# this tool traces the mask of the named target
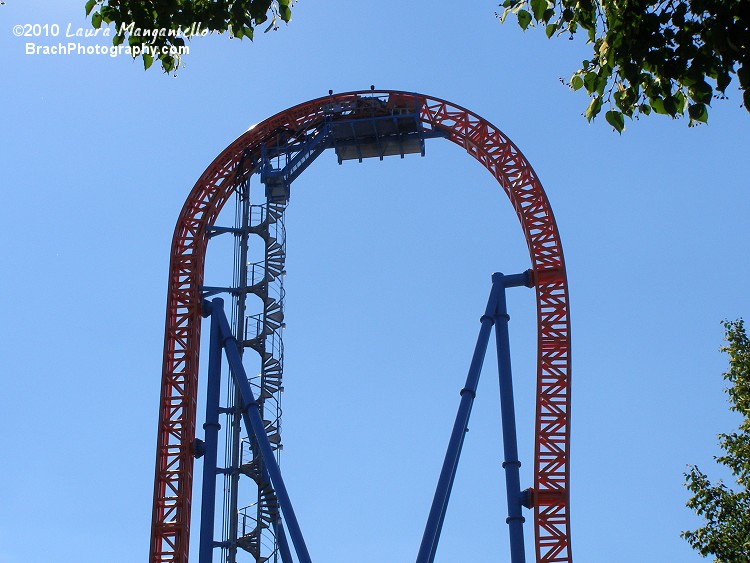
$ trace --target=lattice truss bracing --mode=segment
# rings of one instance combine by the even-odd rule
[[[245,183],[261,160],[261,147],[275,143],[280,135],[303,138],[330,117],[332,107],[344,107],[352,116],[361,108],[371,108],[373,98],[391,108],[418,107],[423,129],[446,136],[487,168],[506,193],[520,221],[529,250],[536,289],[538,329],[538,358],[533,501],[537,563],[572,562],[569,541],[569,472],[570,334],[567,282],[560,238],[548,200],[536,173],[517,147],[498,129],[471,111],[446,101],[415,93],[388,91],[342,93],[306,102],[280,113],[254,127],[225,149],[203,173],[188,197],[180,215],[174,235],[171,258],[159,422],[150,562],[188,562],[195,425],[204,258],[209,232],[226,201],[241,184]]]

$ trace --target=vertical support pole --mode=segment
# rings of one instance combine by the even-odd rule
[[[503,289],[493,283],[485,313],[480,319],[481,327],[464,388],[460,392],[461,400],[430,511],[417,558],[417,563],[432,563],[435,557],[438,543],[465,435],[468,429],[468,423],[493,323],[498,294]]]
[[[230,378],[229,385],[233,386],[233,390],[227,392],[231,402],[228,406],[232,411],[226,419],[231,426],[229,434],[231,441],[229,446],[230,450],[228,468],[230,473],[225,476],[225,487],[228,483],[228,490],[226,494],[228,498],[225,515],[228,523],[226,537],[224,538],[228,545],[226,549],[226,563],[236,563],[237,555],[238,519],[238,492],[240,475],[239,471],[241,451],[241,429],[242,425],[238,386]]]
[[[501,272],[492,275],[493,286],[498,286],[503,289],[498,292],[497,307],[495,317],[495,331],[500,389],[501,411],[504,454],[504,461],[502,465],[505,471],[508,512],[507,522],[509,527],[511,554],[511,563],[525,563],[525,552],[524,547],[522,505],[519,470],[521,464],[518,457],[510,352],[509,333],[508,325],[510,318],[507,312],[505,288],[517,285],[528,285],[530,281],[528,273],[525,274],[527,278],[524,283],[517,283],[519,276],[504,276]]]
[[[223,308],[223,299],[216,299],[211,303],[203,301],[204,315],[211,314],[207,386],[206,418],[203,427],[205,431],[205,440],[203,470],[201,516],[200,532],[199,563],[211,563],[213,558],[215,505],[217,466],[218,433],[220,429],[219,416],[222,352],[222,341],[218,319],[211,312],[213,307]]]
[[[232,402],[231,406],[233,410],[229,416],[231,441],[229,445],[229,473],[225,478],[229,486],[228,495],[228,506],[225,506],[225,517],[228,523],[227,534],[226,563],[236,563],[237,557],[238,517],[238,503],[240,472],[239,472],[241,452],[241,413],[239,409],[239,391],[237,385],[229,382],[234,385],[234,390],[227,390]],[[249,183],[240,186],[237,203],[239,216],[235,224],[241,231],[235,243],[235,252],[239,254],[239,259],[236,263],[237,275],[234,281],[236,287],[243,288],[248,286],[248,274],[247,270],[249,229],[250,225],[250,212]],[[236,309],[235,332],[240,342],[245,340],[245,320],[247,293],[240,291],[235,298]]]

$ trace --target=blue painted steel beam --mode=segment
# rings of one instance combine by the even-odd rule
[[[206,419],[203,427],[205,431],[205,443],[203,449],[203,467],[199,556],[199,563],[211,563],[213,558],[215,505],[217,467],[218,433],[220,429],[219,416],[222,352],[221,334],[218,319],[211,314],[207,385]],[[204,300],[204,314],[210,314],[211,308],[223,308],[223,299],[215,299],[211,305]]]
[[[497,357],[499,378],[504,457],[503,467],[505,471],[508,514],[506,521],[509,527],[511,554],[511,563],[525,563],[525,556],[523,530],[522,502],[519,470],[521,464],[518,458],[513,392],[508,325],[510,318],[507,312],[505,287],[530,284],[529,272],[512,276],[505,276],[501,273],[492,274],[493,286],[503,287],[498,293],[494,323],[497,351]]]
[[[417,563],[432,563],[435,557],[437,546],[454,480],[465,434],[468,429],[468,423],[489,339],[494,321],[494,317],[498,295],[502,290],[501,285],[493,284],[484,315],[480,318],[481,326],[464,388],[460,392],[461,398],[458,412],[456,417],[425,529],[417,558]]]
[[[286,535],[282,520],[278,516],[274,526],[275,536],[277,540],[281,557],[283,563],[294,563]]]
[[[228,293],[234,295],[240,294],[241,292],[238,288],[230,287],[204,286],[201,286],[202,296],[203,299],[206,299],[215,295],[219,293]]]
[[[289,189],[291,184],[324,150],[330,146],[330,124],[326,123],[302,143],[287,147],[281,150],[269,150],[264,144],[261,149],[261,160],[260,173],[261,181],[266,187],[266,196],[269,201],[281,199],[285,201],[289,199]],[[273,158],[284,153],[289,159],[282,169],[274,169],[269,161]],[[281,185],[283,194],[280,196],[273,191]],[[289,156],[295,152],[294,156]]]
[[[230,227],[212,226],[207,228],[207,234],[209,238],[222,234],[229,233],[238,234],[242,234],[245,230],[241,228]]]
[[[290,536],[300,563],[311,563],[311,559],[308,551],[277,462],[263,424],[258,404],[255,399],[242,363],[237,341],[232,333],[227,319],[222,307],[212,304],[211,316],[217,316],[220,329],[222,343],[230,366],[230,370],[239,389],[242,401],[242,416],[248,433],[255,436],[263,463],[264,468],[268,473],[283,514],[288,526]],[[216,299],[211,303],[220,301]]]
[[[524,286],[530,288],[534,286],[532,270],[528,270],[519,274],[504,275],[501,273],[497,273],[493,274],[493,284],[496,276],[502,276],[502,283],[504,288]]]

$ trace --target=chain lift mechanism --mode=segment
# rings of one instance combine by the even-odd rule
[[[448,102],[413,93],[373,90],[333,95],[293,107],[253,127],[218,156],[193,189],[178,221],[172,249],[150,556],[150,563],[188,562],[193,459],[203,458],[198,562],[312,563],[280,471],[283,370],[284,286],[286,247],[284,213],[291,196],[291,184],[325,149],[333,149],[339,162],[425,153],[425,139],[443,137],[460,145],[494,174],[518,214],[528,245],[533,268],[517,275],[493,274],[491,291],[439,481],[417,557],[417,563],[433,563],[491,329],[495,329],[499,371],[511,563],[525,563],[522,507],[533,508],[536,562],[541,563],[570,563],[568,471],[570,355],[566,276],[559,235],[547,198],[531,166],[511,141],[484,119]],[[505,289],[518,286],[534,287],[537,296],[538,352],[534,485],[521,492],[517,449]],[[234,269],[232,286],[216,286],[203,284],[204,259],[209,240],[221,235],[234,237]],[[201,316],[211,318],[204,438],[195,438],[195,427]],[[234,226],[216,226],[220,210],[233,194],[236,204]],[[256,173],[264,187],[265,203],[251,204],[250,179]],[[223,478],[221,525],[217,526],[217,480]],[[221,401],[223,355],[230,368]],[[231,318],[225,316],[222,294],[231,299]],[[219,447],[224,445],[223,463],[219,464]]]

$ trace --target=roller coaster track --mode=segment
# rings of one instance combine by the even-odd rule
[[[332,104],[354,104],[369,97],[387,97],[390,103],[416,103],[424,130],[440,132],[487,168],[509,198],[523,230],[531,259],[537,306],[538,348],[534,462],[534,483],[531,494],[537,563],[570,563],[572,559],[569,541],[570,330],[567,283],[562,248],[553,213],[538,177],[519,149],[497,128],[473,112],[446,101],[421,94],[396,91],[362,91],[331,95],[294,106],[258,124],[229,145],[202,174],[187,198],[175,228],[171,253],[161,393],[160,397],[150,563],[188,563],[201,322],[201,308],[205,253],[209,230],[234,190],[256,170],[262,145],[317,128]]]

